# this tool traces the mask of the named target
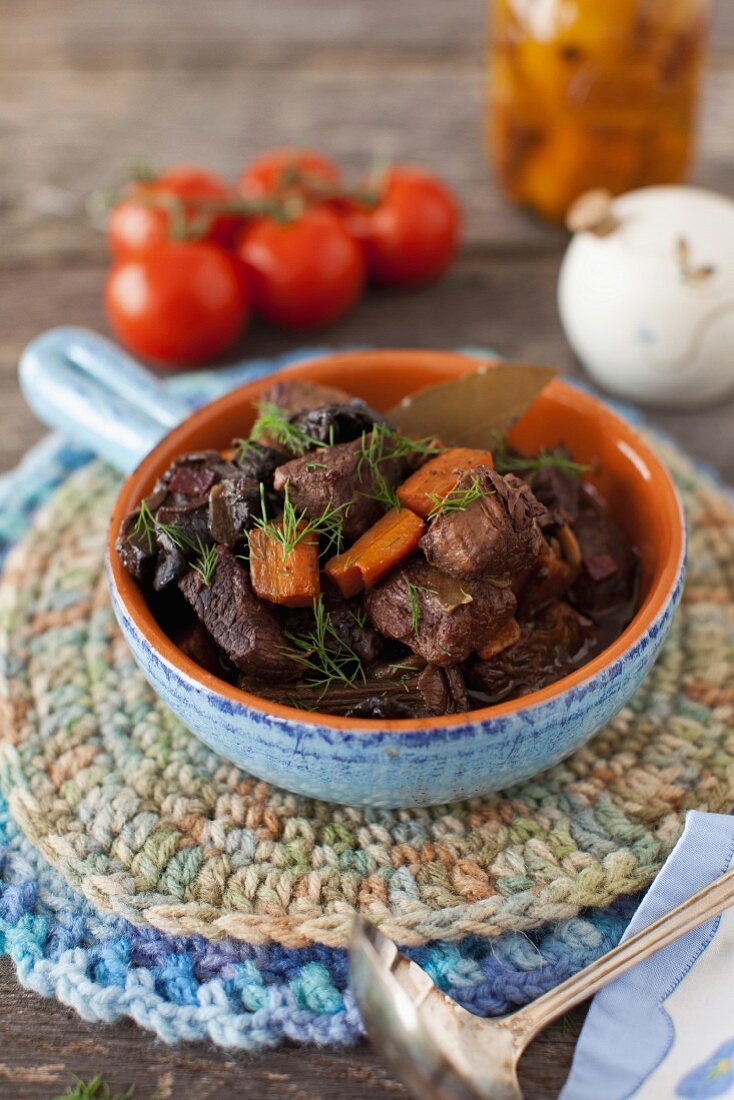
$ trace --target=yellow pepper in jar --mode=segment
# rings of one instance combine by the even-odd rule
[[[692,150],[700,73],[706,42],[710,0],[495,0],[490,38],[488,138],[492,159],[503,189],[510,198],[559,223],[575,198],[590,188],[603,187],[615,194],[644,185],[678,182],[686,172]]]

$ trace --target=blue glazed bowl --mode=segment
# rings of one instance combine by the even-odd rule
[[[441,803],[485,794],[528,778],[565,758],[612,718],[635,692],[653,663],[668,632],[681,595],[685,565],[685,528],[677,493],[661,463],[629,425],[600,402],[558,379],[551,383],[513,432],[512,443],[531,449],[566,442],[576,459],[599,470],[591,477],[642,554],[640,606],[631,624],[610,647],[572,675],[524,698],[463,715],[411,720],[352,719],[300,711],[245,693],[203,670],[180,651],[158,626],[139,587],[121,566],[113,545],[123,517],[148,491],[176,454],[207,447],[226,448],[233,437],[245,435],[254,419],[253,405],[270,380],[256,380],[188,416],[150,376],[111,345],[80,329],[49,332],[26,350],[20,374],[28,399],[39,415],[124,468],[130,468],[141,450],[153,447],[124,482],[111,518],[108,557],[109,588],[114,612],[135,660],[161,699],[205,743],[252,774],[300,794],[347,804],[402,807]],[[299,378],[339,385],[384,410],[417,389],[455,378],[484,364],[453,352],[390,350],[338,354],[280,371],[278,378]]]

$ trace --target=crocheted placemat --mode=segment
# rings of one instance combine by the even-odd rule
[[[19,981],[31,991],[60,1000],[88,1021],[112,1022],[126,1016],[167,1042],[205,1038],[221,1046],[255,1051],[286,1040],[329,1046],[352,1043],[363,1030],[346,982],[347,964],[345,951],[314,944],[300,949],[274,945],[252,946],[233,941],[214,942],[198,937],[175,937],[98,912],[47,863],[10,818],[5,800],[0,797],[0,953],[9,957]],[[444,991],[470,1010],[481,1015],[503,1014],[534,999],[616,945],[638,901],[624,897],[610,907],[526,933],[508,933],[493,940],[469,937],[456,943],[439,942],[409,951]],[[0,476],[0,561],[28,527],[40,505],[69,474],[90,459],[51,436],[29,453],[15,470]],[[206,375],[208,387],[217,378]]]
[[[31,991],[60,1000],[88,1021],[110,1023],[127,1016],[166,1042],[207,1039],[221,1046],[252,1050],[275,1046],[285,1040],[327,1046],[352,1045],[364,1032],[348,983],[347,952],[317,944],[297,950],[276,945],[251,946],[235,940],[215,943],[198,936],[176,937],[130,924],[118,917],[100,914],[53,870],[19,830],[0,797],[0,953],[9,956],[20,982]],[[454,944],[438,943],[408,951],[446,993],[470,1011],[483,1016],[501,1015],[528,1003],[617,945],[635,907],[627,898],[612,906],[526,934],[509,933],[493,941],[471,937]]]
[[[516,931],[572,916],[585,906],[603,905],[650,882],[678,836],[686,807],[728,811],[734,806],[731,678],[734,655],[734,516],[721,492],[674,447],[657,442],[684,495],[691,530],[690,571],[681,612],[661,659],[630,707],[577,754],[551,771],[505,794],[447,807],[405,811],[355,810],[302,799],[248,777],[198,743],[158,701],[134,666],[109,610],[103,579],[105,528],[118,478],[98,462],[82,468],[57,490],[8,561],[1,612],[5,707],[2,783],[16,821],[51,863],[98,908],[166,932],[299,946],[314,942],[338,946],[345,943],[353,910],[358,908],[403,944]]]

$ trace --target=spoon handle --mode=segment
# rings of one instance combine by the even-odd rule
[[[546,994],[507,1018],[507,1024],[523,1049],[531,1040],[553,1020],[595,994],[599,989],[635,965],[717,915],[734,902],[734,870],[731,870],[697,892],[688,899]]]

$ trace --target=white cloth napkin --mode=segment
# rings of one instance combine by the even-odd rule
[[[570,1075],[559,1100],[668,1100],[708,1100],[715,1097],[734,1097],[734,909],[729,909],[642,963],[600,992],[594,999],[578,1043]],[[734,859],[734,817],[693,811],[687,815],[683,835],[648,892],[625,934],[625,939],[658,918],[729,869]]]

